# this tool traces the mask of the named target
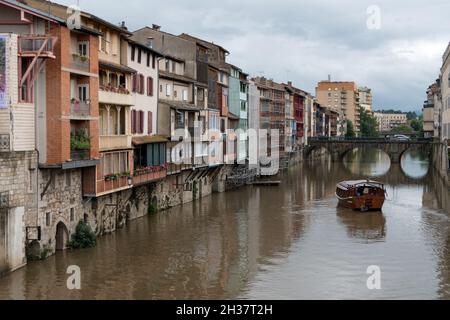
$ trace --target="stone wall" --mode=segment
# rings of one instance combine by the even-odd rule
[[[50,169],[41,169],[38,176],[39,192],[38,196],[39,204],[38,216],[34,215],[29,217],[26,225],[36,225],[41,226],[41,231],[42,237],[40,243],[41,251],[45,251],[49,254],[54,253],[56,249],[56,238],[59,224],[59,232],[63,231],[64,241],[63,247],[65,248],[67,242],[75,231],[77,225],[79,221],[84,219],[84,204],[85,200],[82,194],[82,173],[81,169],[70,170]]]
[[[37,198],[36,197],[36,168],[37,156],[35,151],[27,151],[25,152],[0,152],[0,250],[0,273],[14,270],[23,266],[26,262],[26,253],[25,251],[27,218],[33,215],[36,209]]]
[[[447,185],[450,185],[449,170],[450,170],[449,163],[448,148],[447,141],[444,141],[444,143],[437,143],[433,144],[432,157],[432,162],[435,169],[437,170],[441,177]]]

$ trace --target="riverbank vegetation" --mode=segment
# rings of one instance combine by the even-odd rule
[[[68,248],[73,249],[78,249],[91,248],[96,246],[96,236],[89,225],[83,221],[80,221],[77,226],[75,234],[73,234],[71,240],[67,243]]]

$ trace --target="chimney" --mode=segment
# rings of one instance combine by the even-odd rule
[[[292,81],[288,81],[288,86],[291,87],[292,87]]]
[[[126,26],[125,21],[123,21],[120,23],[120,27],[123,29],[128,31],[128,28]]]
[[[329,73],[328,78],[328,82],[331,82],[331,75]]]
[[[152,24],[152,29],[158,31],[160,31],[161,27],[161,26],[154,24]]]

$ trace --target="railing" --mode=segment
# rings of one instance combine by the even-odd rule
[[[88,149],[84,149],[86,150],[71,150],[71,159],[72,161],[76,161],[89,160],[90,158],[90,150]]]
[[[128,182],[128,177],[124,176],[120,177],[119,177],[112,179],[106,179],[106,177],[102,180],[97,181],[97,193],[100,194],[115,191],[113,190],[122,189],[127,187],[131,187]]]
[[[71,102],[71,116],[82,117],[89,117],[90,115],[90,105],[85,102]]]
[[[134,185],[138,185],[147,183],[160,180],[166,177],[167,175],[167,170],[164,166],[164,168],[143,168],[135,170],[133,177],[133,183]]]
[[[100,149],[103,150],[111,150],[123,148],[131,148],[132,146],[132,137],[127,135],[115,135],[117,136],[111,135],[113,136],[100,136]]]
[[[49,54],[53,55],[54,48],[53,47],[54,42],[53,38],[44,36],[21,36],[19,42],[19,53],[23,54],[30,53],[34,53],[39,51],[43,47],[41,54]]]
[[[426,138],[410,137],[409,140],[398,140],[394,137],[382,137],[380,138],[370,137],[352,138],[342,137],[314,137],[309,139],[310,142],[350,142],[361,143],[368,142],[366,143],[381,142],[392,142],[415,143],[428,143],[433,142],[433,138]]]
[[[88,72],[90,71],[90,64],[89,59],[88,57],[84,57],[74,54],[72,54],[72,57],[70,63],[70,67],[73,69],[75,69]]]

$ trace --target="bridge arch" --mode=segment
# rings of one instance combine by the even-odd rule
[[[332,157],[332,160],[336,162],[343,162],[343,156],[349,151],[359,147],[370,147],[382,150],[389,155],[392,164],[401,163],[401,159],[406,151],[412,148],[419,148],[431,154],[432,145],[432,141],[428,139],[405,141],[394,141],[383,138],[379,139],[357,138],[353,139],[327,138],[318,138],[314,139],[310,139],[308,147],[304,155],[307,157],[311,156],[312,151],[320,147],[328,150]]]

